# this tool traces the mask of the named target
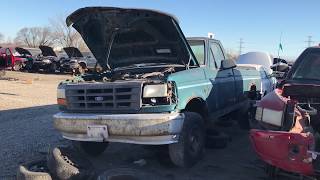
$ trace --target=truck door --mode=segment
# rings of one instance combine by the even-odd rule
[[[210,41],[210,51],[212,52],[217,68],[217,74],[214,80],[216,84],[217,92],[217,96],[218,106],[220,110],[224,108],[229,107],[235,104],[236,100],[235,99],[235,82],[233,72],[233,70],[231,69],[220,70],[221,62],[223,60],[225,60],[225,57],[221,47],[217,42],[212,41],[211,43]]]
[[[0,48],[0,71],[1,69],[1,68],[5,68],[6,64],[6,60],[4,59],[6,58],[5,55],[6,57],[4,49]]]
[[[12,67],[13,65],[13,61],[12,63],[13,59],[11,53],[8,47],[6,50],[6,63],[7,61],[6,66],[8,67]]]

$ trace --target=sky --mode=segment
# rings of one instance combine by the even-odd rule
[[[61,16],[66,16],[79,8],[89,6],[108,6],[123,7],[150,8],[174,14],[178,18],[182,30],[186,36],[207,36],[208,32],[214,33],[216,39],[220,40],[226,49],[230,49],[239,53],[239,43],[241,37],[243,40],[243,46],[242,53],[253,51],[264,51],[272,54],[277,55],[280,39],[284,50],[279,52],[282,57],[287,57],[294,60],[308,45],[308,36],[312,36],[312,45],[316,45],[320,43],[320,25],[318,21],[320,2],[319,0],[310,0],[306,1],[298,0],[270,0],[266,1],[252,0],[150,0],[50,0],[3,0],[1,4],[0,16],[1,20],[0,32],[7,38],[13,39],[18,31],[23,27],[50,26],[49,20]]]

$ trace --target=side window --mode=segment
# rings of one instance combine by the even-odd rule
[[[9,56],[11,55],[11,53],[9,49],[6,49],[6,55]]]
[[[213,69],[217,69],[218,67],[215,60],[213,54],[213,52],[210,47],[209,52],[209,58],[208,56],[209,62],[209,67]]]
[[[219,45],[216,43],[210,43],[210,47],[212,52],[214,56],[214,58],[218,67],[219,68],[220,68],[221,62],[221,61],[225,59],[224,55],[220,46],[221,45]]]
[[[204,41],[198,40],[192,40],[188,41],[188,42],[197,60],[200,65],[204,65],[205,63],[205,48]]]

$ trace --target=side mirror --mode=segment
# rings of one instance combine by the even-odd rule
[[[271,66],[269,67],[274,71],[285,72],[289,69],[289,65],[287,63],[279,62],[275,64],[274,64]]]
[[[235,68],[236,67],[236,63],[232,60],[223,60],[222,59],[220,68],[221,70]]]

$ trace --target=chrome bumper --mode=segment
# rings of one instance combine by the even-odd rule
[[[139,144],[146,144],[155,145],[176,143],[178,140],[178,136],[182,129],[184,119],[184,115],[180,113],[169,113],[147,114],[109,114],[111,115],[98,114],[65,113],[61,112],[53,116],[54,120],[54,127],[61,132],[64,138],[77,141],[87,141],[104,142],[102,141],[117,142]],[[102,138],[92,138],[87,136],[87,125],[107,125],[109,135],[107,139]]]

